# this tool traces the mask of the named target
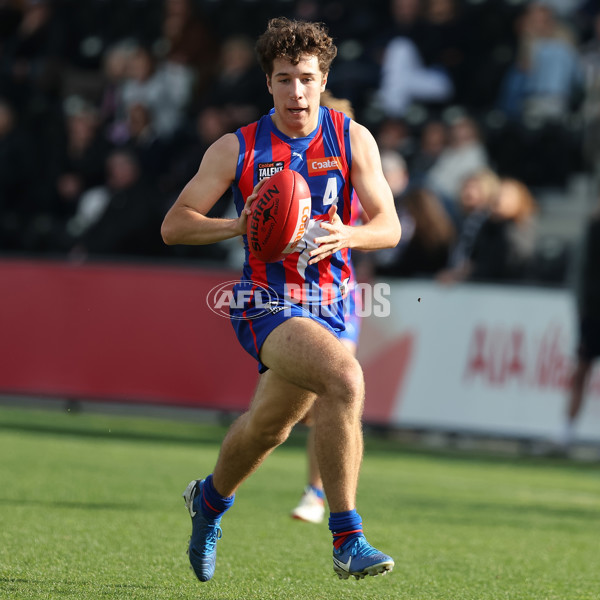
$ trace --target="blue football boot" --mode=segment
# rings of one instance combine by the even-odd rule
[[[220,526],[221,517],[214,519],[207,519],[202,512],[200,505],[204,480],[192,480],[183,493],[184,501],[192,520],[192,533],[190,539],[188,551],[189,560],[194,573],[201,582],[205,582],[211,579],[214,575],[216,560],[216,548],[217,540],[221,538],[222,532]]]
[[[379,551],[371,546],[367,541],[365,537],[361,535],[347,543],[338,550],[334,548],[333,553],[333,567],[340,579],[348,579],[351,574],[357,579],[361,579],[368,575],[373,576],[381,574],[385,574],[393,569],[395,563],[391,557]]]

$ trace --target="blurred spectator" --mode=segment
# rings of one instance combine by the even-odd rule
[[[126,39],[133,39],[137,44],[153,45],[159,36],[164,0],[53,0],[68,30],[68,52],[69,62],[74,66],[77,73],[85,76],[86,71],[91,73],[101,68],[103,58],[108,49]]]
[[[0,56],[0,71],[5,72],[7,88],[4,92],[10,94],[9,98],[23,111],[40,110],[36,103],[42,105],[59,94],[62,76],[61,66],[65,48],[64,37],[65,32],[60,21],[55,17],[51,0],[24,0],[23,13],[18,28],[5,39]]]
[[[104,163],[110,147],[101,132],[98,111],[80,98],[72,97],[65,100],[66,126],[66,134],[64,140],[49,159],[52,164],[51,175],[55,188],[54,200],[50,208],[54,216],[69,216],[73,214],[80,196],[85,190],[98,185],[104,180]]]
[[[520,181],[504,177],[501,182],[497,197],[492,206],[490,215],[484,222],[480,228],[474,242],[469,264],[463,271],[463,277],[475,281],[522,282],[531,276],[536,242],[535,214],[537,209],[536,203],[529,189]]]
[[[122,95],[122,89],[129,72],[129,63],[136,48],[135,44],[130,41],[121,41],[109,47],[105,52],[102,63],[102,89],[99,101],[99,108],[102,125],[108,139],[115,144],[122,143],[127,137],[126,113]]]
[[[389,150],[398,152],[406,159],[410,158],[414,150],[414,140],[409,126],[403,119],[391,118],[385,118],[378,124],[375,136],[380,152]]]
[[[402,201],[402,197],[409,183],[409,175],[405,161],[401,154],[394,150],[382,150],[381,156],[382,169],[388,184],[392,192],[397,212],[400,216],[402,212],[401,207]],[[397,259],[401,251],[404,241],[410,233],[410,224],[406,224],[406,231],[403,225],[402,238],[399,244],[394,248],[385,249],[370,253],[361,253],[361,266],[364,279],[369,279],[373,272],[380,269],[384,270]]]
[[[272,107],[272,101],[264,81],[264,75],[259,66],[254,53],[254,45],[250,38],[239,35],[228,37],[223,43],[216,78],[209,91],[202,99],[208,105],[219,106],[225,110],[231,123],[230,127],[232,131],[244,123],[255,121]]]
[[[228,116],[222,108],[217,106],[206,106],[198,112],[192,125],[183,132],[172,149],[169,164],[169,168],[161,180],[161,189],[165,192],[169,206],[198,169],[205,152],[209,146],[223,135],[231,130]]]
[[[149,110],[144,104],[135,103],[129,106],[127,124],[127,138],[123,146],[133,152],[139,161],[143,176],[147,181],[158,181],[168,168],[169,147],[165,140],[159,137],[152,121],[152,116]]]
[[[559,120],[570,112],[581,91],[582,77],[580,58],[577,51],[573,34],[566,26],[557,19],[551,7],[541,1],[528,3],[522,16],[517,23],[519,36],[516,62],[508,72],[501,91],[499,106],[505,113],[516,119]]]
[[[425,64],[442,67],[452,81],[454,92],[453,100],[460,103],[468,100],[468,90],[472,76],[467,59],[472,28],[464,19],[462,15],[461,6],[457,0],[425,0],[423,16],[427,34],[418,45]]]
[[[424,27],[422,15],[422,0],[389,0],[389,11],[390,23],[388,28],[384,29],[384,39],[386,43],[391,39],[399,36],[410,39],[418,43],[424,38]]]
[[[440,53],[430,48],[428,61],[424,59],[423,52],[429,38],[429,25],[423,17],[423,3],[418,0],[389,0],[389,26],[377,35],[382,40],[379,60],[380,68],[380,78],[375,97],[375,106],[379,108],[385,116],[397,118],[405,116],[409,107],[414,103],[426,103],[439,104],[450,99],[454,91],[452,81],[447,72],[439,62]]]
[[[126,114],[130,107],[137,103],[145,105],[150,112],[158,135],[162,138],[167,139],[171,138],[182,124],[188,104],[191,98],[192,86],[192,80],[189,72],[184,66],[157,60],[148,47],[138,46],[129,61],[129,69],[128,76],[122,84],[120,98],[122,105],[121,112]]]
[[[73,218],[68,222],[66,233],[71,239],[69,253],[72,258],[80,260],[92,256],[126,255],[135,256],[155,256],[162,253],[163,247],[159,232],[163,216],[155,189],[142,178],[139,162],[132,152],[121,150],[114,150],[109,155],[106,162],[106,182],[99,188],[95,188],[83,197]]]
[[[448,261],[444,269],[437,274],[437,278],[440,282],[449,283],[458,280],[464,279],[466,270],[468,269],[476,238],[483,224],[489,216],[490,211],[499,193],[500,181],[496,173],[488,169],[483,169],[466,178],[461,187],[459,198],[459,206],[460,210],[457,236],[450,253]]]
[[[409,173],[407,169],[406,163],[401,154],[397,152],[388,150],[381,151],[382,168],[387,182],[391,189],[397,208],[402,195],[405,191],[409,182]]]
[[[435,194],[424,188],[414,187],[400,198],[399,212],[404,240],[393,260],[384,265],[380,263],[376,270],[379,275],[398,277],[431,277],[447,264],[449,253],[455,234],[454,226],[443,206]]]
[[[375,252],[372,258],[374,269],[377,274],[385,276],[412,277],[424,276],[428,277],[442,268],[447,262],[449,249],[454,235],[454,228],[445,210],[434,194],[422,188],[414,187],[405,192],[408,182],[408,173],[405,162],[399,153],[387,150],[382,152],[381,157],[383,172],[392,191],[402,226],[403,232],[401,242],[394,248]]]
[[[434,119],[426,122],[421,128],[418,145],[409,163],[409,167],[411,174],[411,180],[416,183],[421,184],[424,182],[428,172],[431,169],[447,146],[448,138],[448,129],[445,123],[441,120]]]
[[[567,448],[572,442],[576,423],[582,409],[587,383],[594,363],[600,356],[600,210],[597,210],[591,217],[586,225],[583,241],[579,269],[579,279],[576,292],[578,323],[579,327],[577,355],[571,378],[569,398],[564,431],[560,443]]]
[[[162,23],[162,33],[165,46],[164,58],[167,63],[178,65],[190,70],[194,81],[194,89],[196,94],[202,94],[209,88],[216,74],[219,55],[219,42],[209,21],[201,15],[191,0],[164,0],[164,15]]]
[[[29,191],[29,169],[31,149],[28,137],[24,131],[18,124],[17,117],[13,108],[9,102],[0,97],[0,250],[20,250],[22,230],[27,219],[31,217],[32,206]]]
[[[465,115],[460,115],[451,122],[449,129],[449,143],[442,151],[427,173],[424,182],[444,203],[454,220],[457,218],[457,209],[460,187],[465,178],[477,171],[488,166],[488,158],[486,149],[482,139],[479,127],[474,119]]]
[[[424,65],[418,48],[411,39],[404,37],[395,37],[387,44],[382,59],[380,84],[376,97],[376,103],[387,117],[404,117],[408,109],[414,102],[433,103],[441,103],[450,99],[453,92],[453,85],[447,73],[442,69],[436,66],[428,67]]]

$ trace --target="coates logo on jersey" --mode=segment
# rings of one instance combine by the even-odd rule
[[[279,171],[283,170],[284,166],[284,161],[274,161],[272,162],[262,163],[258,163],[258,180],[262,180],[266,177],[270,177]]]
[[[254,319],[275,312],[273,308],[279,305],[279,298],[277,292],[268,286],[248,280],[233,280],[221,283],[212,288],[206,295],[206,302],[211,311],[222,317],[236,319]],[[237,316],[231,313],[229,309],[251,309],[251,316],[244,314]]]
[[[323,157],[321,158],[316,158],[308,160],[308,170],[309,176],[323,175],[332,170],[341,170],[341,157]]]

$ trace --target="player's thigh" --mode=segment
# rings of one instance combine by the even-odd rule
[[[324,393],[334,384],[346,385],[352,388],[359,388],[362,384],[362,371],[357,361],[332,333],[313,319],[305,318],[291,318],[276,327],[267,337],[261,349],[260,356],[262,362],[274,372],[291,383],[320,395]]]

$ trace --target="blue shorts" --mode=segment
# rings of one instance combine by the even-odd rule
[[[260,351],[264,342],[269,334],[278,326],[288,319],[295,317],[300,317],[313,319],[334,335],[339,338],[344,330],[344,323],[334,317],[316,315],[301,305],[281,300],[267,308],[253,304],[240,308],[230,308],[230,320],[240,343],[245,350],[258,361],[258,367],[259,373],[263,373],[269,368],[260,361]]]

